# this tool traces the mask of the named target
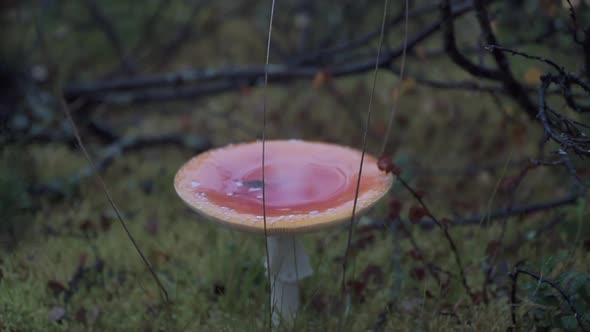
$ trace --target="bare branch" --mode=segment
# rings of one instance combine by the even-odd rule
[[[162,100],[193,98],[232,90],[244,86],[256,86],[261,84],[264,76],[264,66],[211,69],[196,69],[179,72],[125,79],[117,79],[84,83],[69,84],[64,91],[69,101],[83,96],[91,100],[103,102],[118,102],[129,103]],[[269,66],[269,82],[287,82],[300,79],[309,79],[321,72],[328,72],[334,77],[342,77],[367,72],[373,69],[375,63],[372,57],[359,61],[346,63],[336,66],[325,66],[321,65],[307,66],[294,66],[288,63]],[[407,42],[408,52],[438,31],[441,25],[441,21],[436,21],[414,35]],[[403,45],[399,45],[396,49],[383,51],[378,63],[379,68],[388,68],[394,60],[401,56],[403,52]],[[466,13],[473,8],[466,2],[452,11],[452,18],[457,17]],[[133,94],[132,90],[142,90]],[[337,48],[331,51],[336,52]]]
[[[529,97],[523,87],[514,77],[510,68],[509,62],[504,53],[497,50],[492,50],[492,54],[501,74],[499,80],[503,82],[506,90],[521,107],[528,113],[531,118],[534,118],[537,112],[537,107]],[[486,7],[483,0],[474,0],[474,5],[477,18],[487,44],[493,45],[497,44],[497,40],[492,30]]]
[[[85,0],[85,3],[91,15],[98,25],[99,29],[104,33],[119,58],[121,66],[126,72],[130,74],[135,72],[136,70],[135,66],[129,57],[117,32],[109,18],[106,15],[95,0]]]
[[[542,276],[521,267],[523,264],[517,264],[514,269],[514,271],[511,275],[513,282],[512,293],[511,297],[512,305],[512,316],[513,324],[516,325],[516,318],[514,309],[515,305],[516,297],[516,286],[519,274],[523,274],[528,276],[536,280],[540,283],[543,283],[548,285],[557,291],[565,301],[576,319],[581,331],[588,331],[588,330],[582,320],[582,313],[578,312],[572,301],[570,297],[558,284],[558,283],[545,278]]]
[[[119,157],[127,152],[134,151],[161,146],[173,145],[188,149],[195,153],[200,153],[210,148],[211,144],[206,140],[190,136],[184,137],[180,135],[170,134],[166,135],[142,137],[126,137],[119,140],[103,149],[98,158],[94,161],[93,166],[86,167],[68,179],[58,179],[75,187],[83,180],[89,177],[103,172]],[[65,196],[64,192],[51,183],[46,183],[33,186],[30,191],[39,194],[48,194],[56,196]]]
[[[480,66],[474,63],[462,54],[459,50],[456,41],[454,26],[452,15],[452,9],[450,0],[442,0],[440,5],[444,42],[445,49],[451,59],[459,66],[474,76],[496,80],[501,80],[503,75],[497,70]]]
[[[447,224],[443,222],[438,220],[432,213],[424,201],[421,195],[416,192],[399,174],[394,174],[396,178],[412,195],[424,209],[428,212],[427,217],[434,222],[443,233],[447,241],[452,252],[457,265],[458,266],[460,278],[463,286],[467,293],[470,297],[473,302],[475,299],[475,295],[472,291],[468,283],[466,278],[465,271],[462,261],[461,256],[453,238],[449,232]]]

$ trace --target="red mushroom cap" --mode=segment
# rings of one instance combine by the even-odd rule
[[[318,229],[336,225],[350,219],[357,182],[361,151],[333,144],[295,140],[266,141],[265,164],[265,196],[268,234],[310,232]],[[176,192],[193,210],[223,224],[247,231],[264,232],[262,189],[262,142],[253,142],[227,146],[202,153],[189,161],[177,172],[174,183]],[[378,170],[376,158],[366,154],[357,205],[357,212],[361,213],[370,207],[386,194],[393,182],[392,176]]]

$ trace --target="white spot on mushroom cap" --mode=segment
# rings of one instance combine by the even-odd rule
[[[200,183],[197,181],[191,181],[190,186],[192,187],[190,188],[195,188],[200,186]]]

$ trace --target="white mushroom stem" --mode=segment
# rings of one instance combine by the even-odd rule
[[[279,326],[281,321],[290,324],[296,316],[299,305],[299,290],[298,281],[312,275],[313,271],[307,255],[301,242],[294,235],[278,235],[276,236],[268,236],[267,241],[269,254],[271,291],[271,298],[273,310],[272,320],[275,326]]]

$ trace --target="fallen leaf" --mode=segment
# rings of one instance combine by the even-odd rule
[[[318,292],[314,292],[311,298],[311,306],[314,312],[323,314],[328,313],[334,314],[341,313],[343,309],[343,305],[340,301],[339,297],[334,295],[330,295],[323,293]]]
[[[488,243],[485,252],[488,257],[496,256],[499,254],[501,247],[501,242],[497,240],[493,240],[489,242]]]
[[[414,47],[414,51],[417,56],[420,60],[426,60],[426,50],[422,45],[418,45]]]
[[[412,259],[417,260],[423,260],[423,255],[418,251],[414,249],[413,249],[409,251],[408,254]]]
[[[417,223],[421,221],[425,216],[429,215],[429,211],[424,208],[419,206],[413,206],[412,208],[411,206],[408,216],[409,220],[413,223]]]
[[[486,297],[484,293],[480,291],[477,291],[472,294],[472,298],[473,302],[475,305],[480,304],[483,300],[483,302],[487,302],[486,299]]]
[[[415,79],[411,77],[403,79],[399,84],[398,82],[397,86],[392,90],[392,94],[395,98],[396,93],[402,96],[412,94],[416,91],[417,83]]]
[[[156,236],[159,231],[160,225],[160,223],[158,219],[156,218],[151,218],[147,220],[145,225],[145,229],[149,235]]]
[[[537,85],[541,83],[541,82],[540,78],[543,73],[539,68],[535,67],[529,67],[524,74],[524,80],[527,84],[532,85]]]
[[[89,256],[85,253],[81,253],[79,257],[79,264],[78,262],[79,268],[83,268],[86,264],[88,257]]]
[[[87,219],[81,223],[79,227],[81,231],[87,234],[90,233],[94,232],[96,228],[94,224],[91,220]]]
[[[365,249],[368,245],[373,243],[375,240],[375,235],[373,234],[369,234],[365,236],[358,239],[351,244],[351,249],[356,250],[360,250]]]
[[[83,307],[79,309],[78,309],[75,314],[74,317],[77,322],[84,324],[86,324],[87,320],[86,313],[87,315],[87,312],[85,308]]]
[[[55,296],[56,296],[65,291],[66,289],[66,287],[60,282],[55,280],[51,280],[47,282],[47,286],[50,291],[52,291]]]
[[[511,141],[516,145],[522,146],[526,143],[527,133],[527,128],[523,125],[518,125],[520,126],[513,127],[511,130]]]
[[[105,232],[109,231],[112,224],[113,220],[104,214],[101,215],[100,224],[101,228],[103,232]]]
[[[394,119],[395,121],[400,128],[406,128],[410,122],[409,117],[403,114],[399,114],[394,117]]]
[[[239,91],[242,96],[246,97],[251,95],[252,93],[252,88],[248,85],[244,84],[239,87]]]
[[[162,251],[158,250],[150,250],[149,255],[150,261],[157,265],[158,264],[162,264],[168,262],[170,259],[170,255]]]
[[[414,267],[410,272],[410,276],[414,279],[420,281],[424,280],[425,276],[425,269],[422,267]]]
[[[332,79],[332,74],[328,72],[322,71],[321,71],[315,74],[312,82],[312,86],[317,89],[321,88],[323,86],[327,83]]]
[[[385,278],[384,277],[384,273],[382,269],[382,268],[377,265],[373,264],[370,264],[362,271],[360,279],[366,282],[371,282],[374,284],[379,285],[383,284]]]
[[[364,295],[364,292],[366,288],[366,283],[358,280],[351,280],[347,282],[347,288],[352,290],[352,293],[357,297],[361,298],[361,302]]]
[[[544,13],[546,15],[550,17],[555,17],[559,11],[559,6],[557,2],[553,0],[542,0],[540,6]]]
[[[426,195],[426,191],[422,190],[415,190],[415,193],[418,198],[424,198]]]

